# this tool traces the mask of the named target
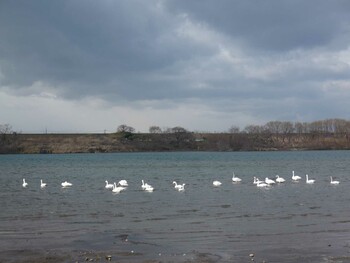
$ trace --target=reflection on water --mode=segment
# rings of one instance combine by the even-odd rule
[[[118,254],[119,258],[134,256],[133,260],[146,258],[178,261],[207,259],[220,261],[247,260],[247,255],[254,252],[256,258],[288,262],[298,262],[302,259],[317,263],[323,257],[347,253],[350,227],[349,193],[350,151],[326,151],[320,152],[169,153],[76,154],[72,155],[0,155],[0,207],[0,246],[2,251],[16,250],[57,249],[70,252],[83,250],[110,251]],[[273,178],[277,174],[285,178],[287,183],[259,189],[253,183],[253,176]],[[105,180],[116,182],[125,178],[130,186],[118,195],[104,188]],[[152,194],[141,190],[141,185],[142,178],[156,189]],[[175,180],[179,183],[186,183],[186,190],[182,192],[176,191],[171,183]],[[292,170],[304,178],[299,182],[291,182]],[[313,185],[305,184],[305,173],[317,181]],[[73,183],[73,187],[62,189],[59,185],[66,180]],[[242,183],[232,183],[232,171],[242,179]],[[331,175],[342,183],[336,186],[329,183]],[[213,187],[212,180],[220,180],[223,184],[219,187]],[[22,189],[22,178],[26,178],[29,187]],[[40,189],[40,179],[47,183],[47,188]]]

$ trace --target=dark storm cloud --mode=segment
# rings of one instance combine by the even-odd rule
[[[0,2],[0,89],[15,95],[29,96],[33,93],[54,94],[66,99],[81,99],[85,97],[99,97],[109,102],[158,101],[158,105],[166,105],[160,100],[170,100],[175,104],[181,101],[185,103],[194,99],[199,104],[207,106],[216,112],[235,112],[267,119],[292,118],[304,112],[313,112],[313,119],[323,118],[325,111],[311,109],[320,103],[329,103],[324,109],[338,114],[339,118],[350,113],[342,102],[350,77],[350,5],[348,1],[306,0],[285,1],[201,0],[165,0],[83,1],[5,0]],[[330,110],[330,100],[339,100],[337,104]],[[315,100],[311,104],[309,98]]]
[[[3,85],[28,86],[39,80],[47,82],[54,86],[62,86],[69,90],[69,95],[81,96],[82,88],[86,94],[110,94],[130,96],[134,93],[139,94],[138,90],[144,85],[151,88],[148,92],[152,94],[152,86],[159,91],[158,85],[166,86],[158,78],[142,79],[145,74],[151,74],[171,65],[177,60],[185,60],[199,52],[204,48],[181,43],[171,34],[177,22],[164,16],[162,10],[158,10],[156,2],[130,1],[7,1],[1,4],[0,28],[2,37],[0,50],[1,64],[1,70],[4,77],[2,81]]]

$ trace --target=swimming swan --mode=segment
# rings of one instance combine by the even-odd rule
[[[331,181],[330,182],[330,183],[336,185],[334,184],[339,184],[340,182],[336,180],[333,180],[332,176],[330,176]]]
[[[113,184],[109,184],[107,180],[104,182],[106,183],[105,188],[108,189],[113,189],[114,184],[113,186]]]
[[[257,184],[256,185],[260,183],[262,183],[264,182],[258,179],[260,178],[254,177],[254,179],[253,184]]]
[[[153,192],[154,190],[154,189],[151,185],[147,185],[149,186],[144,189],[144,190],[148,192]]]
[[[308,174],[306,174],[306,183],[308,184],[312,184],[316,181],[313,179],[308,179]]]
[[[216,180],[217,181],[213,181],[213,185],[216,186],[220,186],[222,183],[221,182]]]
[[[271,179],[270,180],[267,176],[265,179],[265,183],[269,185],[274,184],[275,184],[275,181]]]
[[[70,183],[66,181],[64,182],[61,183],[61,184],[63,188],[72,186],[72,183]]]
[[[143,181],[145,180],[141,180],[142,182],[141,188],[144,190],[147,186],[150,186],[148,184]]]
[[[146,183],[145,184],[143,179],[142,182],[142,186],[141,184],[142,189],[149,192],[153,192],[154,188],[150,185]]]
[[[125,180],[121,180],[118,182],[118,186],[119,185],[123,187],[127,187],[128,185],[127,181]]]
[[[277,179],[276,178],[276,182],[280,183],[284,183],[285,181],[285,179],[281,177],[278,176],[280,175],[276,175]]]
[[[243,181],[239,178],[235,176],[234,171],[233,174],[232,181],[235,182],[240,182]]]
[[[115,182],[114,181],[112,192],[116,193],[120,193],[121,191],[125,189],[125,188],[121,186],[117,186]]]
[[[296,181],[301,180],[301,177],[294,174],[294,171],[292,171],[292,180]]]
[[[268,185],[268,184],[262,181],[257,181],[259,182],[255,185],[258,187],[267,187]]]
[[[185,188],[185,184],[177,184],[177,182],[175,181],[173,181],[174,187],[176,189],[179,191],[183,191],[185,190],[184,186]]]
[[[28,186],[28,184],[23,177],[23,181],[22,185],[24,188]]]
[[[42,182],[44,181],[42,180],[40,180],[40,184],[41,182],[40,187],[42,188],[46,187],[47,184]]]

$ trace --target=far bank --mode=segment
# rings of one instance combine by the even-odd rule
[[[291,150],[346,150],[350,149],[350,139],[348,134],[317,134],[313,133],[301,134],[241,133],[195,133],[189,132],[153,134],[149,133],[141,133],[120,132],[108,134],[8,134],[0,139],[0,153],[5,154],[30,154],[34,153],[49,154],[72,153],[146,152],[179,151],[268,151]]]

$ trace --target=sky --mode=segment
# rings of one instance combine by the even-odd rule
[[[331,118],[350,118],[350,1],[344,0],[168,0],[68,0],[53,1],[39,0],[0,0],[0,124],[10,124],[15,131],[27,133],[60,132],[64,133],[97,132],[115,132],[119,125],[125,124],[140,132],[148,132],[149,126],[158,126],[163,129],[180,126],[190,131],[207,132],[223,132],[233,126],[262,125],[269,121],[308,122]]]

